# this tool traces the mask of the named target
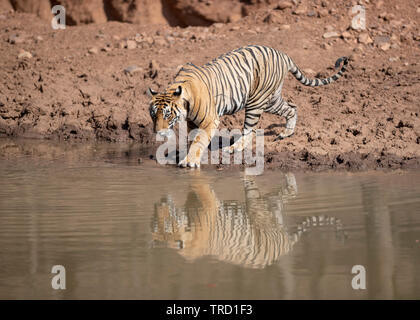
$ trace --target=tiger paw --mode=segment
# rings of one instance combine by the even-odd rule
[[[286,130],[278,135],[274,140],[274,141],[281,140],[285,139],[286,138],[290,137],[294,135],[294,131],[291,129],[286,129]]]
[[[178,163],[178,166],[180,167],[187,168],[185,167],[196,168],[200,168],[200,161],[196,159],[189,159],[188,155],[187,157],[183,159],[183,160]]]

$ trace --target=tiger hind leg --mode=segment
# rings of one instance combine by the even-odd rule
[[[269,111],[271,113],[276,114],[282,116],[286,118],[286,126],[284,131],[277,136],[274,140],[275,141],[283,139],[292,136],[294,133],[295,128],[297,120],[297,107],[295,104],[281,100],[279,107]]]
[[[252,144],[253,134],[255,133],[255,129],[258,123],[262,113],[264,109],[261,104],[250,109],[246,109],[245,113],[245,117],[244,130],[243,135],[232,145],[223,149],[232,154],[232,153],[237,152],[241,152],[245,149]]]

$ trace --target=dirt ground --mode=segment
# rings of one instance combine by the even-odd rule
[[[0,137],[13,137],[85,142],[95,140],[118,142],[132,141],[148,148],[156,146],[148,109],[147,88],[164,89],[174,77],[178,68],[188,62],[201,65],[223,53],[250,44],[267,45],[287,53],[309,77],[326,76],[334,73],[334,63],[339,56],[350,56],[351,60],[346,75],[337,82],[328,86],[317,88],[304,87],[289,75],[283,88],[284,97],[298,105],[298,119],[295,136],[281,141],[273,141],[283,128],[285,119],[270,115],[263,115],[259,128],[265,129],[265,158],[267,167],[286,169],[337,169],[360,170],[382,168],[420,168],[420,162],[420,6],[417,0],[340,2],[309,0],[297,2],[282,1],[265,5],[248,6],[247,16],[228,23],[218,23],[208,26],[171,27],[167,25],[147,25],[112,22],[70,26],[63,30],[53,30],[50,23],[32,14],[7,11],[0,14]],[[353,30],[351,8],[360,2],[366,9],[366,30]],[[244,113],[222,117],[222,127],[242,128]]]

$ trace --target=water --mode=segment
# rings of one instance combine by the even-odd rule
[[[29,141],[0,140],[0,298],[101,299],[420,299],[420,174],[415,172],[361,173],[301,173],[269,171],[258,177],[245,177],[240,170],[226,170],[204,169],[199,172],[171,167],[162,167],[149,160],[147,152],[140,152],[137,145],[84,144],[76,145]],[[53,265],[63,265],[66,270],[66,290],[54,290],[51,285]],[[366,271],[366,290],[354,290],[351,284],[354,276],[351,272],[354,265],[363,265]]]

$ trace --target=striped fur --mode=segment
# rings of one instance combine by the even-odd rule
[[[336,62],[336,69],[342,64],[341,69],[331,77],[323,79],[308,79],[288,55],[269,47],[253,45],[240,48],[225,54],[200,67],[189,63],[179,71],[173,83],[161,94],[148,89],[151,95],[150,110],[156,132],[163,134],[181,119],[187,120],[190,128],[196,127],[202,129],[204,134],[192,142],[187,158],[180,162],[181,166],[199,166],[203,149],[207,147],[212,135],[212,130],[218,128],[220,116],[233,114],[245,108],[244,136],[254,132],[262,113],[266,112],[286,117],[286,130],[275,139],[280,139],[293,135],[297,117],[296,105],[282,99],[281,93],[283,82],[288,72],[292,73],[296,79],[305,85],[315,87],[329,84],[340,78],[345,71],[349,60],[345,57],[339,58]],[[240,139],[229,149],[230,153],[236,150],[241,151],[245,143]]]
[[[332,226],[340,236],[342,226],[340,220],[333,217],[321,216],[302,217],[302,221],[291,229],[284,224],[284,205],[297,195],[297,188],[295,178],[293,174],[287,173],[278,189],[268,194],[262,194],[254,180],[246,176],[244,182],[245,202],[229,200],[219,201],[215,193],[208,184],[199,179],[193,182],[184,206],[180,208],[176,207],[170,196],[165,197],[155,205],[155,212],[152,222],[153,245],[174,248],[187,260],[194,260],[204,256],[211,256],[221,261],[249,268],[263,268],[276,262],[282,256],[290,253],[305,232],[320,227]]]

